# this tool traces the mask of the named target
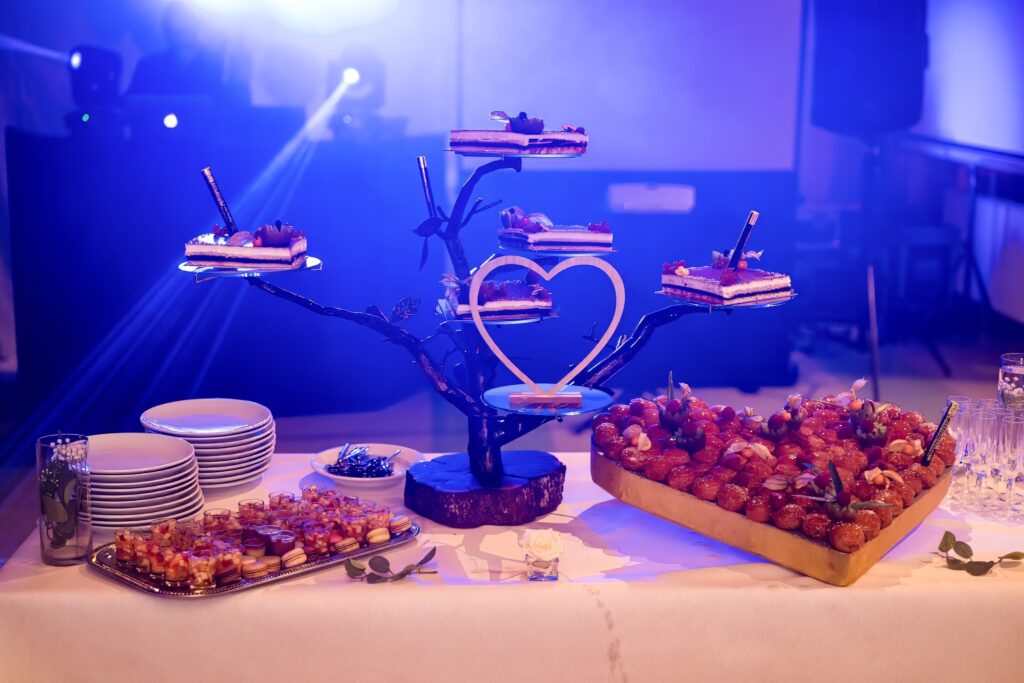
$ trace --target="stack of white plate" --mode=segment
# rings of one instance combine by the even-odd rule
[[[89,450],[91,509],[93,527],[109,529],[147,525],[151,521],[168,518],[190,519],[204,508],[204,500],[198,477],[199,470],[192,445],[181,439],[157,434],[135,433],[96,434],[89,437]]]
[[[259,479],[269,467],[276,441],[275,423],[269,409],[257,403],[233,399],[194,399],[163,404],[147,410],[140,418],[146,431],[180,437],[193,445],[199,468],[199,484],[204,489],[215,489],[242,485]]]

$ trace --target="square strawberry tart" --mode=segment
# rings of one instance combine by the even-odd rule
[[[790,276],[784,274],[749,268],[748,259],[760,257],[761,252],[747,252],[735,268],[728,268],[728,255],[715,252],[711,266],[688,267],[684,260],[664,264],[661,280],[664,294],[677,298],[713,305],[723,305],[764,302],[789,297],[793,292]]]
[[[539,284],[520,280],[494,281],[488,280],[483,283],[479,292],[479,308],[482,320],[517,320],[552,316],[553,308],[551,294]],[[470,282],[463,282],[452,276],[446,276],[442,283],[446,288],[445,306],[450,317],[465,320],[472,320],[469,302]]]
[[[195,266],[234,268],[247,268],[273,266],[297,268],[305,262],[307,247],[306,234],[278,221],[274,225],[267,224],[257,229],[254,233],[246,231],[233,232],[215,225],[213,232],[201,234],[186,243],[185,253],[188,263]]]
[[[613,234],[607,222],[591,223],[587,225],[555,225],[552,220],[542,213],[526,214],[520,207],[512,207],[501,212],[501,227],[498,232],[499,241],[503,246],[537,252],[577,252],[596,253],[612,251]]]
[[[533,154],[582,154],[586,152],[589,138],[584,129],[566,124],[558,131],[544,131],[544,119],[528,117],[524,111],[512,118],[503,112],[497,111],[491,114],[492,119],[505,122],[505,130],[452,130],[450,134],[450,146],[453,151],[466,154],[507,154],[512,155]]]

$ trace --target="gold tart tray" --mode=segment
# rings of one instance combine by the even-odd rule
[[[782,530],[768,523],[757,523],[738,513],[725,510],[714,504],[627,470],[598,451],[592,448],[591,461],[591,475],[596,484],[621,501],[714,539],[759,556],[767,560],[827,583],[839,586],[851,585],[922,522],[940,503],[949,489],[950,479],[947,471],[933,488],[924,491],[875,538],[853,553],[842,553],[824,544],[790,531]]]
[[[345,553],[333,552],[327,555],[307,562],[300,566],[280,571],[257,579],[243,579],[229,585],[207,589],[169,588],[160,580],[118,563],[115,558],[114,543],[108,543],[93,551],[89,557],[88,564],[97,571],[113,580],[145,593],[175,599],[191,600],[235,593],[299,577],[343,563],[347,559],[379,554],[412,541],[420,532],[420,526],[414,522],[409,529],[393,537],[386,543],[362,547],[356,551]]]

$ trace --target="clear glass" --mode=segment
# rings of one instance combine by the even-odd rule
[[[997,388],[1000,403],[1005,407],[1016,410],[1024,410],[1024,353],[1005,353],[1000,358],[1000,365]]]
[[[188,558],[189,564],[188,577],[190,586],[194,589],[210,588],[215,586],[215,579],[214,554],[210,551],[205,550],[190,553]]]
[[[973,441],[973,449],[968,460],[971,476],[969,496],[975,502],[984,503],[990,482],[989,470],[990,464],[990,458],[994,449],[997,419],[993,413],[978,409],[972,419]]]
[[[559,574],[559,557],[549,561],[539,559],[528,553],[526,554],[527,578],[531,581],[557,581]]]
[[[208,533],[215,533],[225,530],[229,527],[231,516],[231,511],[224,508],[213,508],[205,510],[203,518],[204,530]]]
[[[959,500],[963,498],[967,488],[969,477],[967,458],[970,435],[971,417],[974,405],[969,396],[948,396],[948,401],[959,403],[959,409],[952,419],[949,426],[949,434],[956,442],[955,453],[956,458],[951,473],[950,497],[954,500]]]
[[[92,549],[92,533],[89,494],[88,437],[78,434],[58,434],[38,438],[36,445],[36,460],[40,502],[40,513],[38,524],[42,561],[47,564],[61,566],[80,563],[86,560]]]
[[[1015,415],[1003,418],[1000,431],[1000,455],[1003,489],[1001,493],[1005,504],[1004,511],[1007,516],[1017,518],[1021,510],[1024,487],[1024,416]]]

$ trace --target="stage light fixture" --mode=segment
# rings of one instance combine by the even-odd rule
[[[342,77],[343,82],[348,85],[353,85],[359,83],[361,76],[359,70],[353,67],[347,67],[343,70]]]
[[[69,58],[69,62],[71,69],[76,70],[81,66],[82,57],[81,52],[76,50],[71,53]]]
[[[163,126],[169,129],[173,129],[177,127],[178,123],[178,117],[173,113],[168,113],[163,119]]]

